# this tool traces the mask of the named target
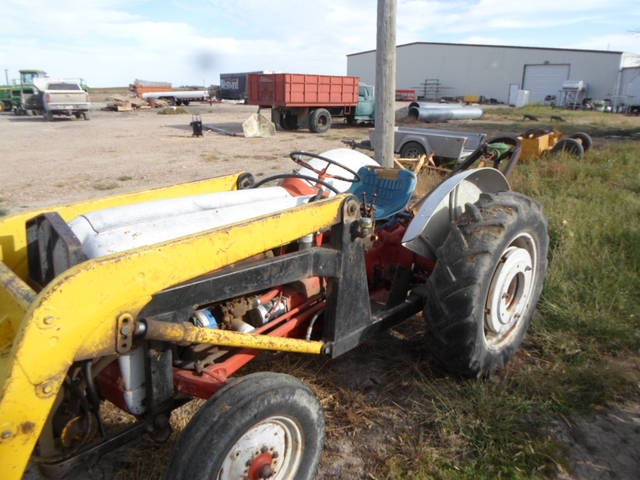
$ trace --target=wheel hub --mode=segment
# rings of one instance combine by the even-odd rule
[[[514,246],[510,246],[503,254],[494,274],[487,299],[485,319],[485,335],[488,345],[495,346],[501,342],[520,318],[529,302],[533,285],[533,258],[527,249]]]
[[[244,433],[229,452],[222,464],[217,478],[220,480],[230,478],[253,480],[271,479],[276,480],[294,479],[301,461],[302,451],[302,435],[297,424],[288,417],[271,417],[255,425]]]

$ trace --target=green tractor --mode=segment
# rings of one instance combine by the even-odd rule
[[[42,94],[34,84],[37,78],[43,78],[47,76],[45,71],[39,70],[20,70],[20,86],[14,86],[11,90],[11,98],[13,110],[16,115],[20,115],[39,114],[43,108],[42,103]]]
[[[34,85],[34,79],[46,77],[46,72],[39,70],[20,70],[20,83],[16,84],[14,79],[13,84],[9,85],[0,86],[0,112],[13,110],[18,115],[25,115],[31,112],[41,110],[41,98],[38,102],[38,90]]]

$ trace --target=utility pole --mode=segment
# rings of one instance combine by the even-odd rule
[[[396,18],[397,4],[396,0],[378,0],[377,23],[376,69],[375,90],[376,103],[375,108],[375,134],[374,143],[375,159],[381,166],[391,168],[394,164],[395,93],[396,79]]]
[[[9,85],[8,73],[8,69],[5,69],[6,84]]]

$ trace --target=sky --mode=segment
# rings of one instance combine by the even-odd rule
[[[219,84],[220,73],[268,70],[296,73],[343,75],[347,74],[347,55],[376,49],[377,0],[66,0],[62,2],[39,0],[0,0],[0,73],[11,79],[17,78],[19,69],[40,69],[55,77],[82,78],[92,87],[127,86],[136,79],[170,82],[175,86]],[[397,0],[397,45],[415,42],[439,42],[621,51],[640,55],[640,32],[640,9],[640,0]]]

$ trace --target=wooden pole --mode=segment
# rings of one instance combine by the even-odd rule
[[[392,168],[394,164],[394,142],[395,106],[396,66],[396,18],[397,4],[396,0],[378,0],[376,66],[375,94],[376,98],[374,149],[376,161],[384,167]]]

